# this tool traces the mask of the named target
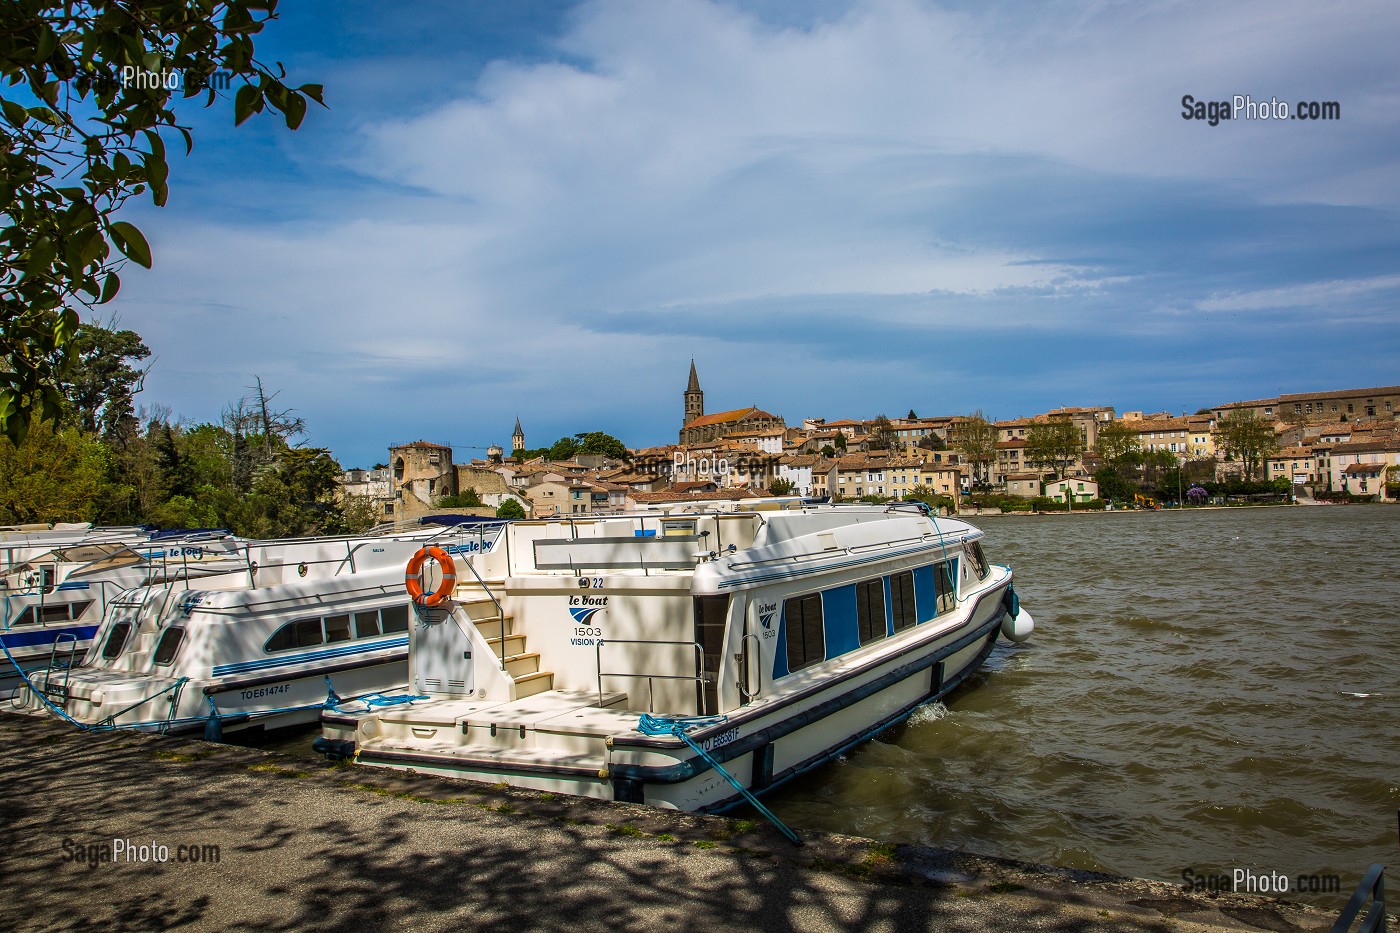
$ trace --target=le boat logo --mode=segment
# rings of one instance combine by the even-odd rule
[[[577,623],[584,625],[588,624],[595,615],[606,608],[609,596],[570,596],[569,601],[569,611],[573,619]]]
[[[593,646],[603,634],[601,628],[590,624],[596,615],[606,608],[609,596],[576,595],[570,597],[568,610],[575,624],[571,632],[570,644],[577,646]]]
[[[765,630],[771,630],[773,622],[777,609],[777,603],[759,603],[756,607],[760,622]]]

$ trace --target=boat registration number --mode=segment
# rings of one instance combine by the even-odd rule
[[[706,751],[710,751],[727,745],[735,741],[739,738],[739,730],[737,727],[705,740],[701,744]]]

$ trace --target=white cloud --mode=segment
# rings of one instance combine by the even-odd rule
[[[1337,7],[1302,2],[1033,4],[960,13],[913,0],[858,1],[800,26],[702,0],[604,0],[579,7],[550,61],[495,60],[466,92],[404,107],[336,105],[315,138],[336,141],[336,166],[301,164],[317,219],[284,223],[162,217],[152,229],[159,275],[134,277],[122,297],[124,314],[162,354],[151,387],[176,393],[171,405],[214,410],[255,372],[276,376],[297,403],[386,441],[435,431],[480,436],[473,423],[546,409],[561,422],[606,411],[623,399],[668,425],[674,402],[618,393],[619,367],[639,384],[663,385],[699,341],[665,322],[711,308],[726,325],[709,343],[717,378],[767,379],[774,387],[803,377],[806,357],[786,355],[744,333],[772,306],[795,320],[832,297],[848,304],[853,326],[1034,325],[1048,321],[1070,333],[1089,333],[1106,315],[1092,300],[1120,289],[1149,287],[1143,270],[1065,257],[1116,246],[1114,226],[1095,231],[1101,243],[1066,247],[1050,229],[1007,238],[1029,200],[1043,219],[1082,210],[1053,180],[1057,171],[1130,189],[1141,182],[1195,185],[1257,201],[1323,200],[1332,204],[1400,205],[1395,165],[1400,89],[1391,63],[1400,7],[1374,0]],[[1238,93],[1341,100],[1342,123],[1201,125],[1180,119],[1179,97]],[[1179,313],[1328,303],[1338,283],[1260,289],[1251,277],[1236,291],[1162,301]],[[841,370],[849,386],[877,381],[891,366],[861,361]],[[1112,220],[1140,228],[1155,218],[1130,214]],[[414,383],[449,387],[436,395],[413,392]],[[377,86],[363,80],[341,91],[368,94]],[[1000,181],[1016,181],[1016,196],[998,193]],[[657,326],[607,326],[652,317]]]

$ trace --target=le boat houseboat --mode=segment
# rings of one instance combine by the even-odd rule
[[[59,665],[66,666],[82,659],[111,600],[132,587],[202,576],[242,565],[236,554],[237,540],[221,532],[125,535],[99,532],[65,541],[52,537],[48,547],[30,547],[17,555],[0,574],[0,596],[4,597],[0,621],[0,697],[12,697],[22,682],[22,673]]]
[[[273,728],[315,721],[331,693],[350,698],[402,688],[405,681],[410,610],[403,596],[403,565],[426,543],[461,557],[496,546],[500,522],[473,526],[396,529],[361,536],[239,542],[235,567],[217,575],[134,588],[112,599],[84,663],[70,667],[55,666],[31,675],[15,701],[24,712],[58,715],[84,726],[181,733],[202,731],[209,739],[249,728]]]
[[[417,596],[409,666],[412,703],[357,712],[351,704],[325,713],[319,749],[376,765],[689,810],[719,810],[739,802],[738,792],[720,770],[757,793],[809,770],[907,717],[917,706],[946,694],[984,662],[1000,632],[1018,641],[1031,634],[1030,616],[1016,605],[1010,569],[987,563],[976,527],[935,516],[916,506],[828,506],[772,502],[745,510],[650,514],[511,523],[502,546],[472,557],[433,593]]]

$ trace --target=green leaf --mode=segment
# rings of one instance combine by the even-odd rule
[[[45,25],[41,30],[36,49],[36,60],[45,63],[54,52],[57,45],[57,37],[52,29]]]
[[[258,89],[251,84],[244,84],[238,91],[235,97],[235,126],[240,125],[254,113],[260,111],[262,107],[261,95]]]
[[[300,86],[297,90],[324,107],[323,92],[323,85],[310,83]]]
[[[105,304],[114,298],[118,292],[121,284],[117,273],[109,271],[104,282],[98,304]]]
[[[148,269],[153,265],[149,246],[142,233],[132,224],[122,221],[115,221],[110,226],[110,231],[113,239],[120,251],[131,260]]]
[[[26,108],[16,102],[5,99],[0,99],[0,106],[2,106],[6,118],[14,128],[22,128],[29,118],[29,114]]]
[[[289,92],[284,110],[286,126],[291,130],[296,130],[304,119],[307,109],[305,98],[295,92]]]

